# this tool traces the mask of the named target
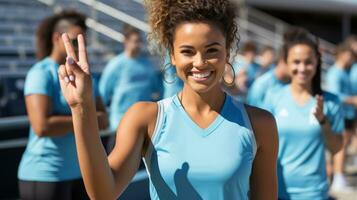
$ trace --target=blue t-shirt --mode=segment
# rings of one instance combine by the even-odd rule
[[[350,76],[352,93],[353,95],[357,95],[357,63],[355,63],[352,67],[350,72]]]
[[[146,166],[150,181],[150,195],[153,200],[164,199],[179,199],[196,200],[200,199],[209,200],[218,200],[231,199],[248,200],[250,196],[250,177],[256,152],[256,143],[249,119],[243,104],[236,101],[227,95],[221,112],[213,122],[205,129],[200,128],[190,117],[183,108],[176,94],[175,96],[160,101],[156,126],[147,152],[143,159]]]
[[[20,180],[53,182],[77,179],[81,177],[77,155],[74,134],[70,132],[61,136],[49,137],[38,137],[31,125],[30,127],[29,138],[27,146],[20,163],[18,171],[18,177]],[[50,58],[45,58],[34,65],[27,74],[25,83],[24,92],[24,96],[35,94],[45,95],[51,98],[52,105],[52,115],[71,115],[70,109],[61,91],[57,71],[59,66],[55,61]],[[98,97],[98,91],[94,82],[94,95]]]
[[[248,92],[247,101],[248,104],[262,108],[264,107],[264,99],[268,91],[276,92],[286,85],[287,84],[278,80],[274,72],[274,70],[270,70],[253,82],[253,83]]]
[[[350,78],[350,72],[349,70],[345,70],[334,65],[335,66],[331,66],[327,73],[326,77],[326,81],[327,91],[337,95],[342,103],[343,102],[344,102],[346,98],[352,96],[352,88]],[[355,109],[352,105],[344,104],[343,105],[343,109],[345,114],[345,118],[350,120],[354,119],[355,115]]]
[[[111,102],[114,90],[118,80],[119,80],[120,75],[121,71],[121,66],[123,62],[124,62],[126,57],[124,53],[121,53],[109,61],[105,68],[104,69],[100,77],[99,84],[99,91],[102,98],[103,102],[106,106],[109,106]]]
[[[106,104],[110,102],[110,128],[115,131],[122,117],[129,107],[140,101],[157,101],[162,95],[163,91],[162,80],[158,72],[148,58],[141,56],[134,58],[129,58],[123,53],[111,60],[106,68],[103,72],[100,82],[100,92]]]
[[[269,93],[265,100],[266,108],[272,112],[276,119],[279,136],[279,148],[277,168],[279,188],[279,198],[284,199],[300,200],[302,199],[326,200],[328,197],[328,181],[326,173],[325,148],[324,137],[320,126],[317,120],[313,114],[313,110],[316,105],[316,99],[312,98],[304,105],[300,105],[293,99],[290,85],[283,87],[278,93]],[[337,134],[342,134],[344,127],[344,120],[340,102],[337,96],[330,93],[323,92],[324,102],[324,113],[331,124],[332,130]]]
[[[245,63],[245,62],[241,60],[233,64],[233,67],[236,73],[240,70],[245,70],[247,75],[247,87],[249,88],[252,84],[256,78],[257,78],[262,74],[262,70],[260,65],[254,62],[250,63]]]

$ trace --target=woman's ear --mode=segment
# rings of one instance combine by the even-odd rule
[[[61,36],[60,33],[56,32],[55,31],[52,35],[52,43],[54,44],[58,44],[56,43],[61,42],[62,38],[61,40]]]

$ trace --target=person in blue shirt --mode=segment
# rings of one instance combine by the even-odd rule
[[[357,95],[357,62],[353,64],[351,68],[350,75],[352,90],[353,95]]]
[[[350,71],[350,75],[352,90],[353,95],[356,96],[357,94],[357,35],[352,35],[348,37],[347,37],[344,43],[348,45],[351,49],[354,57],[354,61]],[[353,148],[354,152],[357,152],[357,118],[355,121],[355,131],[353,136],[352,134],[352,139],[351,144]],[[354,159],[354,164],[357,165],[357,156],[355,156]],[[357,115],[357,109],[356,111],[356,117]]]
[[[62,32],[67,32],[73,43],[76,43],[76,38],[78,34],[84,34],[86,30],[85,22],[85,18],[82,14],[72,11],[64,11],[47,18],[39,25],[37,32],[37,55],[40,60],[30,69],[26,77],[24,91],[26,107],[30,123],[29,140],[19,166],[18,173],[20,198],[28,200],[43,199],[61,199],[65,200],[78,199],[88,199],[81,177],[77,155],[71,113],[71,111],[61,91],[59,83],[58,72],[59,64],[65,63],[66,53],[61,37]],[[94,84],[94,93],[96,104],[95,118],[99,123],[99,127],[102,129],[108,125],[105,109],[101,102],[100,97]],[[73,80],[73,76],[67,78]]]
[[[311,37],[308,32],[301,28],[294,28],[286,33],[283,48],[285,52],[285,60],[290,71],[292,82],[277,92],[269,92],[265,99],[266,106],[274,115],[277,122],[279,137],[278,167],[279,199],[284,200],[290,199],[309,200],[327,200],[329,187],[326,173],[325,156],[325,149],[327,149],[333,154],[339,151],[342,146],[342,134],[344,125],[343,116],[343,112],[338,97],[330,93],[322,91],[320,81],[321,67],[320,54],[318,48],[317,39]]]
[[[163,92],[161,77],[148,57],[141,52],[142,46],[142,40],[139,30],[126,24],[123,31],[125,37],[124,44],[124,52],[118,55],[111,60],[109,62],[102,73],[99,84],[99,90],[106,106],[110,107],[109,114],[110,112],[110,128],[116,131],[118,123],[129,107],[139,101],[152,101],[159,100]]]
[[[272,46],[266,45],[260,51],[258,58],[258,64],[260,65],[261,69],[258,75],[258,77],[262,76],[263,75],[276,67],[275,58],[275,51]]]
[[[253,106],[258,106],[256,107],[264,108],[264,99],[269,90],[273,90],[273,92],[276,92],[285,86],[290,81],[290,77],[288,67],[286,66],[285,59],[283,52],[283,50],[282,49],[280,55],[279,60],[277,66],[273,69],[267,72],[263,75],[254,81],[248,92],[247,99],[247,103]]]
[[[353,55],[351,50],[349,46],[345,44],[340,44],[336,50],[336,60],[334,65],[330,67],[327,73],[326,78],[326,82],[327,90],[337,95],[343,104],[345,124],[344,143],[344,147],[334,158],[333,166],[334,176],[331,188],[335,191],[345,191],[353,189],[349,187],[344,174],[346,148],[353,134],[355,127],[355,123],[357,103],[357,96],[353,96],[352,86],[350,79],[350,73],[351,67],[353,60]]]
[[[236,72],[240,71],[238,69],[244,70],[247,76],[247,83],[246,81],[247,86],[245,87],[249,88],[255,79],[261,75],[262,73],[262,69],[260,65],[256,62],[255,61],[257,52],[257,48],[255,43],[251,41],[249,41],[243,45],[241,52],[242,56],[243,56],[241,60],[240,58],[236,64],[235,62],[235,68]]]
[[[163,56],[169,48],[169,54],[178,76],[184,83],[183,90],[176,95],[158,102],[140,102],[134,105],[126,112],[119,125],[115,147],[108,158],[98,137],[97,125],[94,119],[94,104],[90,85],[86,84],[90,78],[90,73],[82,35],[78,37],[80,53],[79,65],[70,60],[60,67],[60,81],[62,90],[71,108],[81,169],[88,194],[94,199],[117,199],[137,171],[142,158],[145,162],[150,182],[150,199],[194,199],[217,200],[229,199],[252,200],[264,199],[277,200],[276,159],[278,146],[276,125],[273,116],[268,112],[258,108],[247,106],[235,100],[223,91],[222,84],[231,84],[222,76],[229,65],[231,50],[238,46],[237,23],[237,8],[231,0],[197,0],[193,3],[186,1],[151,0],[145,1],[151,28],[150,38]],[[63,34],[68,56],[72,57],[73,51],[67,35]],[[75,76],[74,81],[68,81],[67,76]]]

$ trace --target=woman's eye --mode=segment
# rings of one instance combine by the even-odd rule
[[[213,48],[209,49],[206,51],[209,53],[214,53],[218,51],[217,49]]]
[[[191,50],[182,50],[181,53],[185,55],[189,55],[193,53]]]

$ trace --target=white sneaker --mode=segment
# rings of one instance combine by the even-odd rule
[[[355,191],[354,188],[349,185],[344,175],[339,173],[335,173],[334,176],[330,189],[333,193],[350,193]]]

